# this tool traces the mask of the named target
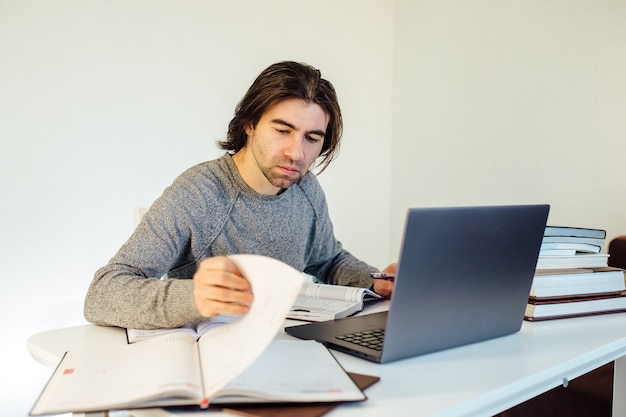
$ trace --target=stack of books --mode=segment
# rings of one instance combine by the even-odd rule
[[[626,288],[624,270],[608,266],[608,254],[601,253],[606,239],[606,231],[599,229],[547,226],[545,230],[536,270],[525,314],[525,320],[532,321],[555,319],[626,311]]]

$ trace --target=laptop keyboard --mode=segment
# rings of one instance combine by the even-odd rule
[[[346,342],[352,343],[371,349],[378,351],[382,351],[382,348],[385,330],[383,329],[373,329],[364,331],[352,333],[344,335],[336,336],[336,338]]]

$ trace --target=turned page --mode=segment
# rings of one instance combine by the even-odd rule
[[[297,296],[304,279],[302,274],[287,264],[271,258],[254,255],[234,255],[229,257],[251,284],[254,295],[254,300],[248,313],[232,323],[211,329],[199,339],[199,348],[205,395],[208,399],[239,374],[259,356],[276,336]]]

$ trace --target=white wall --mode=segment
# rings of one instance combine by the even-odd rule
[[[610,238],[626,232],[626,197],[622,185],[626,176],[622,167],[626,151],[626,67],[626,3],[622,1],[549,0],[515,1],[475,0],[470,2],[397,0],[395,6],[393,194],[391,246],[398,244],[404,210],[410,206],[530,203],[551,203],[550,223],[605,228]]]
[[[610,236],[626,233],[621,162],[626,149],[626,26],[626,3],[619,1],[550,0],[546,1],[354,0],[305,2],[289,0],[244,1],[108,0],[0,0],[0,264],[4,275],[0,301],[0,327],[6,330],[0,344],[0,406],[3,415],[25,415],[50,371],[32,361],[25,348],[28,335],[56,327],[82,324],[82,299],[93,272],[109,258],[131,232],[133,207],[149,205],[179,172],[193,164],[219,155],[214,142],[223,137],[234,106],[261,68],[282,59],[304,60],[318,66],[337,88],[344,111],[345,133],[341,155],[322,176],[337,234],[350,251],[380,267],[396,258],[405,208],[412,206],[549,202],[553,223],[607,228]]]
[[[26,339],[31,334],[52,328],[82,324],[82,299],[95,270],[111,257],[131,232],[133,207],[148,206],[179,173],[191,165],[220,155],[214,141],[223,139],[236,103],[259,72],[272,63],[286,59],[313,63],[336,87],[345,115],[345,133],[340,156],[319,178],[325,187],[338,238],[355,254],[382,268],[391,261],[387,255],[391,148],[392,10],[384,0],[319,1],[314,4],[289,0],[253,1],[0,0],[0,180],[2,195],[0,206],[0,262],[4,276],[0,299],[0,328],[5,330],[0,349],[2,366],[0,407],[3,415],[25,415],[50,371],[32,360],[26,350]],[[372,161],[377,161],[377,169],[367,169]],[[377,103],[376,117],[372,117],[373,103]]]

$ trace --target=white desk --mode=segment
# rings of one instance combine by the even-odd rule
[[[344,404],[333,410],[328,416],[353,416],[357,417],[405,415],[420,416],[491,416],[498,413],[607,363],[616,360],[614,407],[614,416],[626,416],[626,401],[622,393],[626,392],[626,359],[621,359],[626,353],[626,313],[534,323],[524,323],[519,333],[483,342],[383,365],[372,363],[332,351],[348,371],[380,376],[382,380],[366,390],[368,400],[360,403]],[[65,350],[85,347],[99,349],[125,342],[124,330],[86,325],[49,331],[33,335],[28,341],[28,349],[35,359],[49,366],[56,366]],[[174,416],[161,409],[132,411],[133,416]],[[276,337],[291,337],[282,333]]]

